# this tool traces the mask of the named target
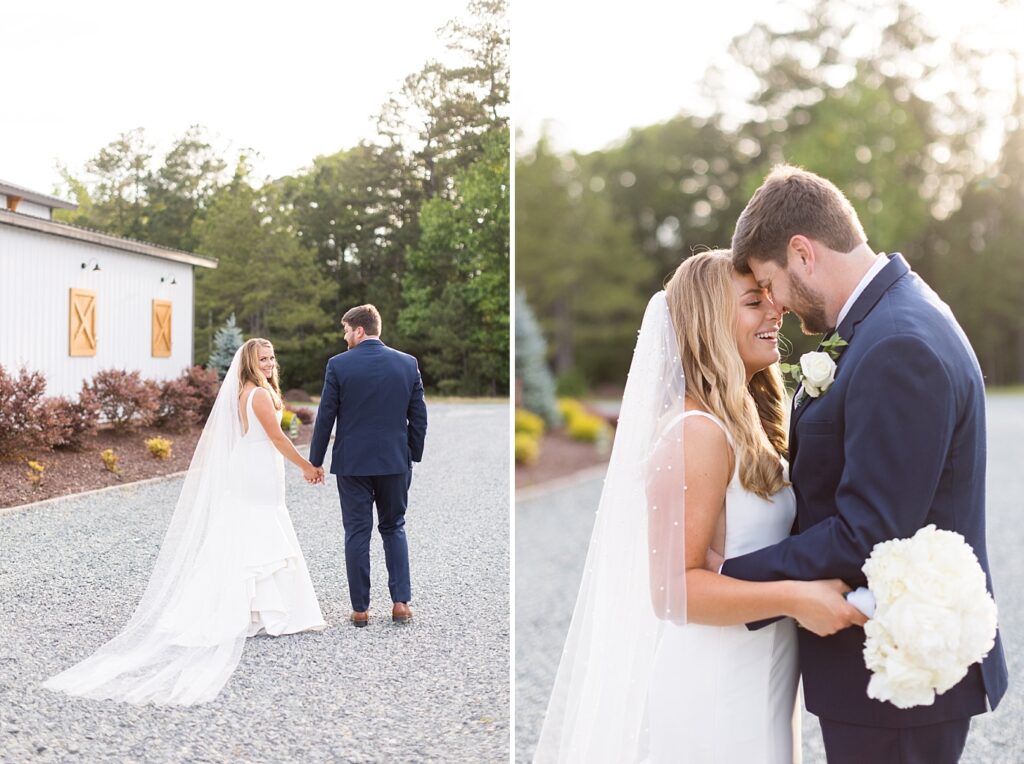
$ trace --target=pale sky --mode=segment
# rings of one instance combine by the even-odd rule
[[[257,177],[286,175],[310,164],[315,156],[335,152],[376,136],[374,119],[384,101],[430,58],[444,58],[447,52],[435,32],[453,17],[465,17],[466,0],[342,0],[227,3],[216,0],[140,3],[135,0],[6,2],[0,17],[0,61],[4,74],[0,124],[0,179],[50,194],[59,179],[54,163],[59,160],[79,172],[83,163],[121,133],[142,126],[160,154],[193,123],[205,126],[216,148],[230,166],[240,149],[253,148],[263,156],[255,164]]]
[[[624,138],[631,127],[644,126],[671,119],[681,111],[700,112],[700,81],[710,61],[728,61],[727,47],[733,37],[748,30],[757,19],[778,18],[786,11],[778,0],[708,0],[704,2],[666,2],[662,0],[634,0],[613,6],[581,0],[512,0],[512,77],[515,123],[522,136],[516,150],[533,145],[546,123],[556,151],[595,151]],[[968,3],[942,3],[918,0],[938,31],[963,38],[969,34],[979,34],[1003,44],[1020,44],[1020,29],[1024,29],[1021,3],[1014,0],[1016,23],[993,25],[994,15],[986,10],[997,0]],[[986,74],[993,86],[1011,91],[1012,68],[1008,58],[992,59]],[[998,139],[986,141],[987,154],[997,149]]]

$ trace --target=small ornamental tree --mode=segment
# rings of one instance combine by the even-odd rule
[[[218,379],[222,380],[228,369],[238,348],[244,343],[243,333],[236,323],[235,313],[232,313],[223,326],[217,330],[214,339],[214,348],[207,367],[217,371]]]
[[[543,418],[548,427],[556,427],[561,424],[561,416],[557,408],[555,382],[546,362],[546,343],[532,310],[528,305],[524,292],[518,291],[516,297],[515,334],[515,372],[522,384],[522,398],[524,407]]]

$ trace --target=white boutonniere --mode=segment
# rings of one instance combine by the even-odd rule
[[[834,332],[829,338],[821,343],[821,350],[803,354],[798,364],[780,363],[780,370],[802,388],[796,403],[797,407],[803,402],[805,395],[816,398],[824,394],[831,386],[834,381],[837,366],[836,362],[848,343]]]

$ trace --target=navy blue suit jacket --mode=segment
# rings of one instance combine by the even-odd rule
[[[910,536],[927,524],[961,533],[977,555],[991,587],[985,539],[985,480],[986,458],[985,400],[982,374],[972,348],[948,307],[909,267],[903,257],[896,253],[856,300],[837,331],[849,344],[839,357],[834,384],[819,398],[806,398],[792,415],[790,429],[791,477],[797,500],[795,534],[775,545],[725,562],[722,574],[751,581],[841,578],[854,588],[867,584],[861,568],[877,542]],[[851,724],[892,728],[922,726],[986,712],[985,695],[994,709],[1008,686],[1007,668],[999,638],[981,666],[973,665],[962,682],[936,699],[934,704],[905,710],[866,697],[869,673],[863,660],[864,630],[854,626],[824,639],[802,629],[798,633],[806,708],[820,717]]]
[[[378,339],[365,339],[359,345],[329,359],[309,453],[310,462],[315,466],[322,465],[332,429],[336,425],[335,441],[332,451],[331,474],[354,476],[401,474],[408,472],[413,461],[421,461],[427,426],[427,415],[423,394],[423,387],[416,358],[388,347]]]

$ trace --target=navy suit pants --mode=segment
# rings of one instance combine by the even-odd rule
[[[370,541],[373,524],[373,505],[377,507],[378,527],[383,543],[391,598],[393,602],[410,602],[411,593],[408,549],[404,525],[412,474],[411,470],[401,474],[366,476],[337,476],[345,537],[345,562],[352,609],[360,612],[368,610],[370,599]]]
[[[926,726],[903,728],[887,728],[867,727],[820,719],[820,723],[828,764],[957,764],[964,749],[971,721],[970,717]]]

